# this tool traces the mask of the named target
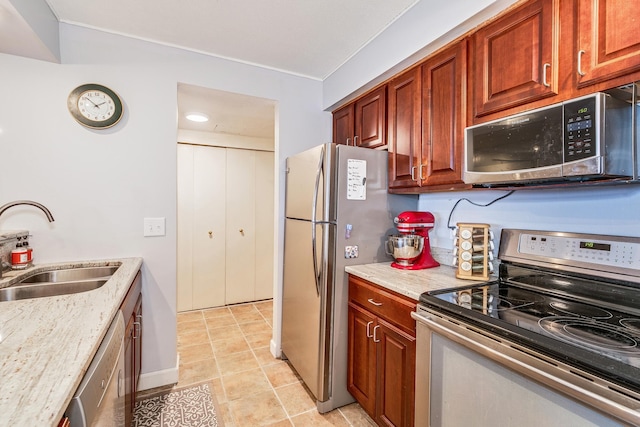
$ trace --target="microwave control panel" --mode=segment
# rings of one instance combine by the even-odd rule
[[[596,109],[597,108],[596,97],[592,96],[564,104],[564,119],[565,123],[564,144],[564,158],[565,162],[579,160],[593,156],[597,154],[596,144],[597,140],[595,125]]]

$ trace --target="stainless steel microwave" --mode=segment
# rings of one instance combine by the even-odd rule
[[[488,186],[504,184],[519,184],[634,176],[633,143],[632,104],[606,93],[599,92],[571,100],[466,128],[463,177],[465,183]]]

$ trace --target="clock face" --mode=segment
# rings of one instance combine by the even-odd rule
[[[96,90],[93,91],[88,91],[81,94],[78,103],[78,109],[81,115],[92,121],[101,122],[108,120],[115,114],[115,107],[113,99],[104,92]]]
[[[110,127],[116,124],[121,118],[123,114],[123,107],[120,98],[110,89],[104,86],[96,84],[85,84],[74,89],[70,94],[68,98],[68,108],[71,114],[77,122],[89,128],[98,129],[102,129]]]

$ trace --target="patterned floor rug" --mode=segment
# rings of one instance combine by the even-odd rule
[[[133,427],[222,427],[222,421],[218,422],[218,416],[215,409],[214,399],[209,383],[204,383],[176,390],[135,402]]]

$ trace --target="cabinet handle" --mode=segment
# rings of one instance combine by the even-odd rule
[[[543,66],[543,85],[546,87],[550,87],[550,85],[547,79],[547,71],[550,67],[551,66],[549,63],[545,63]]]
[[[411,167],[411,179],[412,181],[416,181],[415,174],[415,172],[416,166],[412,166],[414,167]]]
[[[376,343],[381,342],[379,341],[381,340],[377,339],[376,334],[377,329],[381,326],[380,325],[376,325],[374,328],[373,333],[373,341]]]
[[[422,163],[419,167],[419,177],[418,177],[420,181],[423,181],[424,179],[423,173],[423,169],[425,165],[422,165]]]
[[[346,141],[346,145],[349,146],[350,138],[347,138]]]
[[[584,76],[585,74],[582,70],[582,56],[585,52],[584,50],[580,50],[578,53],[577,64],[577,71],[580,76]]]
[[[141,323],[139,322],[134,322],[134,331],[133,338],[134,340],[139,338],[139,334],[138,334]]]
[[[384,304],[380,303],[379,303],[375,301],[371,298],[367,300],[369,301],[368,302],[376,306],[381,306]]]
[[[354,136],[354,141],[353,139],[354,145],[353,145],[354,147],[357,146],[357,140],[358,136]]]
[[[366,334],[367,338],[372,338],[373,336],[370,331],[370,327],[373,322],[374,321],[369,321],[366,326]]]

